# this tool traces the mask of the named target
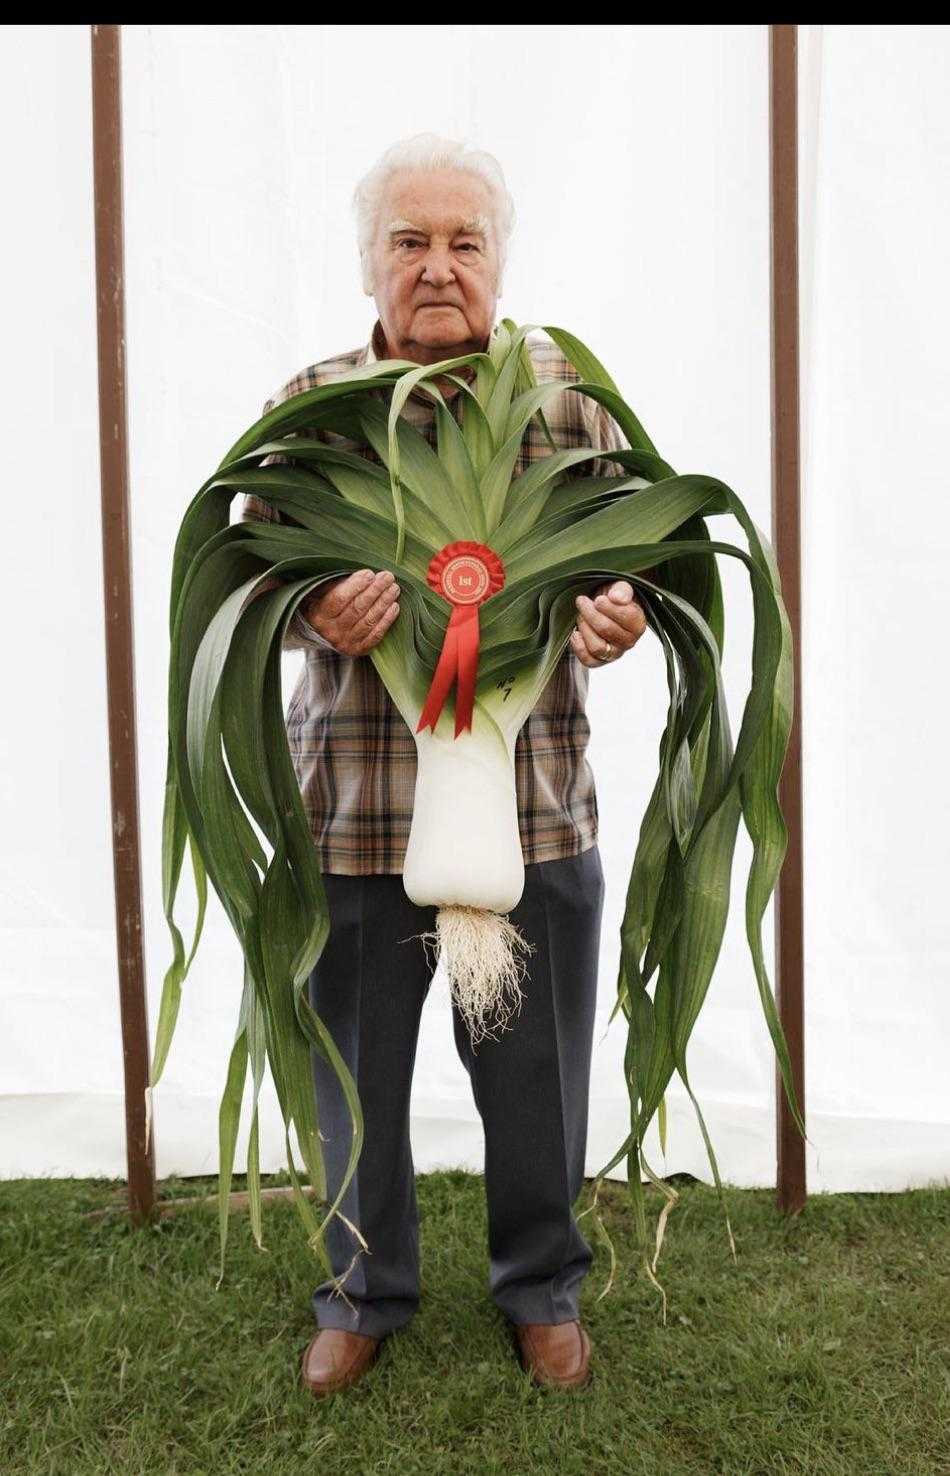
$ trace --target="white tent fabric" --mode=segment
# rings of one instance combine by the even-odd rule
[[[175,531],[192,492],[273,390],[303,365],[365,341],[376,311],[360,290],[349,196],[356,179],[392,139],[426,128],[475,141],[502,159],[520,216],[500,310],[520,321],[563,323],[592,344],[674,466],[722,475],[769,529],[767,32],[765,27],[125,27],[124,106],[133,555],[146,960],[153,1028],[169,948],[160,891],[168,584]],[[909,1188],[950,1172],[948,922],[934,895],[947,872],[947,795],[927,770],[931,746],[917,709],[942,673],[939,631],[948,614],[942,456],[949,379],[939,332],[947,307],[948,32],[935,28],[803,28],[804,702],[808,1172],[811,1191]],[[84,27],[8,27],[1,98],[5,197],[19,202],[2,244],[10,319],[2,385],[12,427],[11,544],[24,506],[37,559],[7,558],[2,595],[13,706],[3,727],[2,984],[0,988],[0,1175],[123,1175],[125,1159],[108,783],[98,475],[88,29]],[[623,899],[640,820],[652,785],[667,698],[660,648],[649,634],[619,665],[592,675],[590,709],[607,889],[586,1171],[596,1173],[625,1136],[622,1017],[611,1024]],[[774,1183],[774,1060],[746,945],[742,910],[750,846],[740,830],[727,937],[689,1052],[690,1073],[725,1179],[744,1186]],[[214,895],[155,1110],[158,1173],[204,1174],[217,1168],[217,1108],[242,985],[239,946]],[[437,978],[424,1014],[413,1096],[412,1134],[416,1168],[483,1165],[482,1132],[452,1040],[447,985]],[[726,690],[737,728],[748,672],[752,616],[746,575],[721,559],[727,611]],[[653,1168],[712,1176],[687,1092],[673,1081],[665,1162],[653,1127],[647,1147]],[[279,1113],[271,1090],[263,1099],[264,1168],[284,1162]],[[899,498],[890,512],[883,468],[894,464]],[[285,656],[286,694],[303,657]],[[186,872],[182,918],[194,915]]]

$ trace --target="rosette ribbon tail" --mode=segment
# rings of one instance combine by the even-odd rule
[[[416,730],[421,731],[429,725],[434,729],[453,684],[457,682],[455,712],[455,738],[472,725],[479,649],[479,621],[477,605],[455,605],[452,610],[440,655]]]
[[[439,549],[430,561],[427,572],[427,585],[452,606],[441,650],[417,726],[416,733],[429,726],[434,730],[453,683],[457,683],[455,706],[455,737],[472,728],[479,652],[479,606],[505,585],[504,564],[497,553],[486,545],[469,540],[458,540]]]

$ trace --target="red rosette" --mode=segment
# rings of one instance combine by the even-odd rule
[[[497,553],[486,545],[474,541],[460,540],[446,546],[432,557],[428,568],[427,581],[430,587],[453,605],[478,605],[502,588],[505,582],[504,564]]]
[[[479,542],[460,540],[443,547],[431,560],[427,572],[428,585],[453,607],[440,655],[417,727],[417,732],[430,725],[434,730],[443,706],[453,684],[457,679],[455,737],[472,725],[479,645],[478,607],[505,585],[504,563],[494,550]]]

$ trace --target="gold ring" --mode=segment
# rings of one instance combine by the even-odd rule
[[[606,661],[611,658],[613,650],[611,643],[608,640],[605,651],[602,655],[601,660]]]

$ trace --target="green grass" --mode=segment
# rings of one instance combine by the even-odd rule
[[[308,1297],[322,1274],[310,1257],[292,1204],[265,1207],[265,1255],[254,1250],[243,1214],[232,1221],[228,1278],[216,1292],[217,1232],[214,1208],[194,1208],[135,1232],[122,1214],[91,1222],[83,1212],[115,1202],[122,1186],[92,1181],[20,1181],[0,1184],[0,1350],[3,1396],[0,1412],[0,1472],[71,1476],[87,1473],[388,1473],[454,1476],[562,1472],[569,1476],[806,1473],[810,1476],[933,1476],[950,1471],[950,1189],[813,1197],[796,1219],[778,1215],[771,1191],[726,1190],[739,1261],[732,1263],[715,1189],[677,1175],[682,1198],[669,1220],[658,1271],[669,1300],[664,1328],[657,1294],[632,1263],[624,1185],[608,1183],[600,1201],[621,1263],[614,1289],[599,1303],[609,1258],[590,1227],[597,1260],[584,1286],[582,1311],[593,1340],[593,1383],[580,1392],[537,1389],[517,1365],[508,1326],[488,1297],[483,1180],[460,1171],[419,1176],[423,1301],[416,1319],[385,1342],[380,1361],[356,1388],[320,1401],[299,1386],[299,1357],[314,1328]],[[214,1180],[163,1183],[162,1196],[211,1192]]]

